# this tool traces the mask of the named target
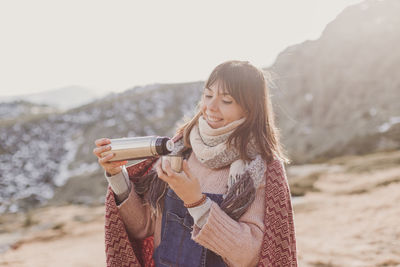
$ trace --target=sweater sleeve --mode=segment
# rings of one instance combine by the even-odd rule
[[[219,207],[217,203],[212,202],[206,223],[200,228],[196,225],[193,226],[192,239],[201,245],[213,251],[218,254],[231,266],[256,266],[257,264],[262,244],[263,235],[265,227],[263,222],[264,216],[264,209],[265,185],[261,185],[256,191],[256,196],[254,201],[249,208],[237,222],[230,217]]]
[[[193,219],[195,224],[199,227],[202,228],[205,223],[206,223],[209,213],[212,203],[212,202],[207,196],[205,203],[199,206],[188,208],[188,210]]]
[[[126,169],[126,166],[124,165],[121,172],[116,175],[110,175],[106,172],[105,171],[105,176],[107,180],[115,195],[115,197],[117,205],[124,201],[128,196],[131,190],[128,173]]]
[[[135,190],[135,186],[133,182],[129,180],[129,174],[127,173],[125,174],[128,175],[129,191],[128,197],[117,206],[119,213],[124,224],[127,232],[130,239],[143,239],[149,236],[154,235],[156,224],[156,215],[153,211],[149,203],[148,203],[141,197],[137,194]],[[147,175],[153,175],[156,173],[152,172]]]
[[[122,220],[124,223],[125,227],[130,239],[142,239],[154,234],[155,224],[155,215],[153,214],[149,204],[144,202],[144,200],[138,196],[134,189],[133,183],[131,181],[131,190],[127,199],[122,202],[118,207]]]

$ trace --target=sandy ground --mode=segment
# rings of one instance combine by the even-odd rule
[[[367,159],[351,166],[328,165],[300,166],[296,172],[296,167],[287,173],[300,173],[304,178],[312,174],[314,169],[318,174],[318,178],[313,184],[313,190],[302,197],[294,200],[296,234],[298,249],[299,266],[400,266],[400,165],[396,163],[389,166],[369,168],[359,167],[363,164],[370,164]],[[64,206],[37,209],[28,214],[10,214],[2,216],[0,222],[0,252],[0,266],[62,266],[105,266],[103,220],[104,222],[104,207]]]
[[[342,175],[324,177],[318,181],[316,186],[336,193],[321,192],[317,193],[310,193],[295,206],[295,220],[296,234],[299,253],[300,266],[400,266],[400,168],[384,171],[377,174],[369,174],[375,177],[348,175]],[[365,178],[377,181],[374,187],[369,182],[362,185],[357,181]],[[346,186],[348,179],[357,184],[352,192]],[[392,181],[397,177],[397,182],[386,183],[381,180]],[[355,193],[362,191],[363,185],[367,191],[363,193]]]
[[[30,267],[36,266],[40,267],[55,266],[106,266],[105,262],[104,245],[104,207],[67,206],[62,207],[54,207],[38,209],[29,219],[25,216],[14,218],[14,222],[8,221],[7,223],[16,228],[10,234],[0,234],[0,244],[2,244],[4,250],[4,244],[9,243],[14,244],[4,253],[0,254],[0,266],[23,266]],[[28,220],[33,221],[32,226],[26,227],[21,226]],[[3,220],[12,219],[11,217],[5,218]]]

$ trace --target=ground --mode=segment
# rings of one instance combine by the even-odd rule
[[[370,155],[338,158],[324,163],[288,167],[288,175],[292,189],[300,196],[293,199],[299,266],[400,266],[400,184],[400,152],[390,152]],[[67,206],[51,206],[33,210],[28,213],[6,214],[0,217],[0,266],[41,266],[105,266],[104,241],[104,206],[97,206],[69,205]]]

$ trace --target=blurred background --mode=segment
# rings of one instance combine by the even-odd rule
[[[265,71],[269,78],[273,104],[284,145],[292,162],[286,167],[293,199],[299,266],[400,266],[400,58],[400,0],[325,0],[271,1],[184,1],[117,1],[0,1],[0,266],[81,266],[105,266],[104,245],[104,201],[107,184],[93,151],[95,138],[153,135],[171,135],[184,118],[193,115],[205,80],[216,65],[230,59],[248,60]]]

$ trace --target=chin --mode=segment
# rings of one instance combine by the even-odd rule
[[[217,122],[218,123],[212,122],[211,122],[207,120],[208,125],[212,128],[215,129],[219,128],[224,126],[224,125],[223,121]]]

